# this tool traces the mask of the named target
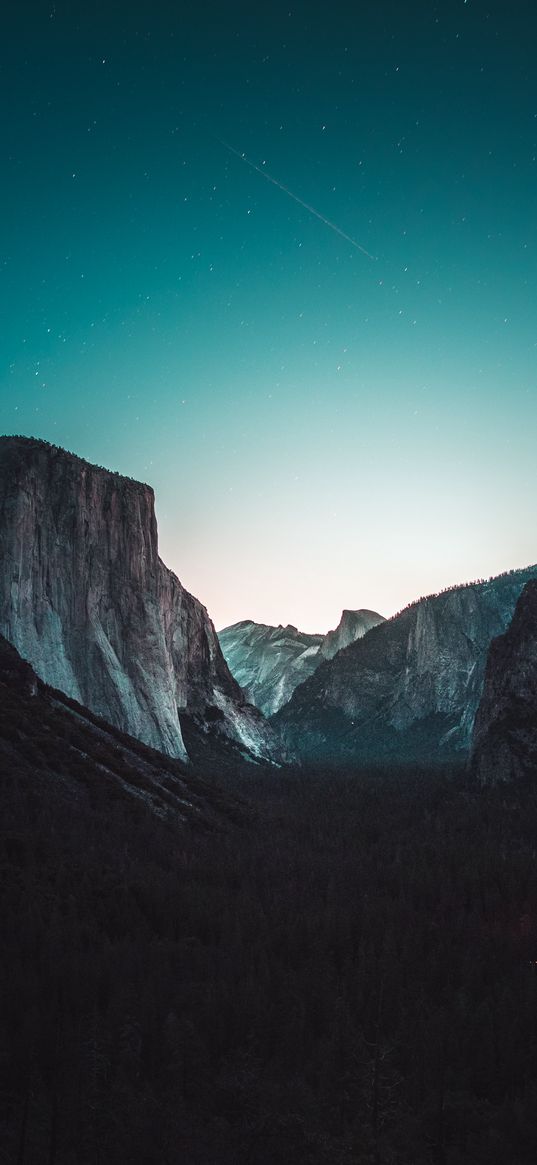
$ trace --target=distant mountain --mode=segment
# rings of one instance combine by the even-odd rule
[[[322,659],[331,659],[341,650],[362,637],[374,627],[385,621],[384,617],[375,612],[365,609],[357,610],[343,610],[340,622],[335,630],[328,632],[322,642],[319,653]]]
[[[421,761],[465,754],[469,748],[474,718],[482,692],[486,659],[491,640],[507,628],[524,584],[537,576],[537,565],[483,582],[463,586],[415,602],[397,616],[373,628],[369,633],[321,665],[271,720],[287,747],[309,762],[355,763],[398,760]]]
[[[304,633],[292,625],[274,627],[245,620],[219,631],[219,638],[223,653],[231,672],[250,700],[267,716],[279,710],[290,698],[295,689],[311,675],[325,658],[331,658],[341,648],[363,635],[372,627],[383,621],[383,617],[371,611],[343,611],[341,620],[337,628],[326,635]]]
[[[296,686],[309,676],[317,665],[317,655],[323,639],[322,635],[304,633],[291,625],[276,627],[245,620],[228,627],[218,633],[220,644],[230,671],[245,693],[248,699],[266,715],[270,715],[284,704],[290,697]]]
[[[65,451],[34,439],[0,437],[0,631],[32,665],[39,677],[131,735],[169,755],[186,759],[180,715],[196,718],[210,733],[231,738],[256,757],[270,757],[274,744],[271,731],[257,710],[249,705],[225,663],[214,628],[203,605],[189,594],[159,557],[153,491],[149,486],[96,467]]]
[[[491,784],[523,777],[537,778],[537,580],[527,583],[519,599],[511,622],[504,634],[493,640],[488,654],[483,693],[476,716],[472,742],[472,770],[482,784]]]

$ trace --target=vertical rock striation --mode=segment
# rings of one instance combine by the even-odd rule
[[[39,677],[144,742],[172,756],[186,757],[180,722],[181,713],[202,718],[258,756],[270,755],[271,733],[259,713],[249,705],[225,664],[214,627],[201,603],[190,595],[159,558],[153,490],[148,486],[94,466],[47,443],[24,438],[0,438],[0,631],[32,665]]]

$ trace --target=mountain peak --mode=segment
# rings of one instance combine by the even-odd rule
[[[385,621],[384,617],[376,612],[366,609],[343,609],[340,621],[336,629],[327,634],[320,649],[320,653],[323,659],[331,659],[342,649],[348,646],[356,640],[363,637],[372,628]]]
[[[222,630],[219,636],[224,655],[231,671],[251,701],[266,715],[273,715],[289,700],[296,689],[311,676],[324,659],[331,658],[341,647],[346,646],[383,620],[381,615],[363,609],[358,611],[344,610],[337,629],[325,635],[304,633],[292,624],[272,626],[244,621]]]

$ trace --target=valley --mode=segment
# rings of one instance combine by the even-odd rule
[[[324,636],[243,621],[217,634],[207,613],[158,558],[152,491],[42,443],[16,439],[0,441],[0,806],[0,898],[5,938],[1,954],[2,1159],[15,1165],[119,1165],[185,1161],[194,1165],[532,1165],[537,1151],[537,880],[536,873],[537,567],[527,568],[420,599],[390,620],[364,609],[346,610],[336,631]]]

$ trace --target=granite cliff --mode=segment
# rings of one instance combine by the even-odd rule
[[[416,602],[395,617],[371,629],[363,638],[340,650],[334,658],[322,664],[311,677],[295,690],[289,702],[270,720],[287,746],[307,761],[328,760],[339,763],[434,760],[468,753],[474,718],[481,697],[487,654],[492,639],[508,627],[518,598],[526,582],[537,575],[537,565],[483,582],[462,586]]]
[[[364,635],[370,628],[383,621],[383,617],[374,612],[363,610],[354,611],[344,610],[338,627],[325,635],[304,633],[292,625],[274,627],[245,620],[228,627],[219,632],[220,643],[230,670],[251,701],[267,716],[277,712],[291,697],[295,689],[307,679],[325,659],[333,657],[339,649]]]
[[[361,638],[371,629],[385,621],[384,617],[377,613],[366,609],[352,610],[344,609],[339,623],[336,629],[326,634],[320,647],[319,656],[323,659],[332,659],[340,650]]]
[[[288,701],[296,687],[311,675],[318,663],[318,652],[323,639],[322,635],[304,633],[291,625],[276,627],[245,620],[228,627],[218,633],[223,653],[231,672],[249,699],[268,717]]]
[[[258,711],[249,704],[225,663],[214,627],[203,605],[188,593],[159,557],[153,491],[149,486],[101,469],[46,443],[26,438],[0,437],[0,631],[32,666],[40,678],[138,739],[171,756],[186,758],[180,719],[182,713],[199,721],[205,729],[227,736],[256,756],[269,757],[273,744],[273,735]]]
[[[526,777],[537,778],[537,580],[527,583],[518,601],[511,623],[504,634],[493,640],[488,654],[483,693],[476,716],[473,735],[471,766],[474,774],[482,784],[495,784],[499,782]]]

